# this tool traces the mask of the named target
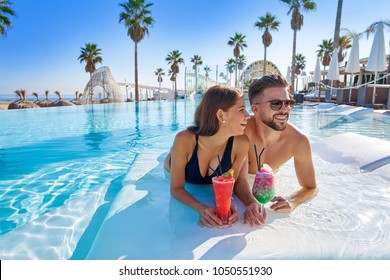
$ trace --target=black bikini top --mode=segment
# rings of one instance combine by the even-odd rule
[[[208,176],[208,171],[204,177],[201,175],[199,167],[198,154],[197,155],[198,147],[198,135],[196,135],[196,144],[192,155],[190,159],[187,163],[185,169],[185,178],[187,182],[194,184],[212,184],[212,177],[217,176],[216,172],[219,173],[220,167],[218,166],[212,174]],[[223,173],[227,172],[232,166],[231,159],[231,155],[234,137],[232,135],[228,140],[224,153],[222,157],[220,165]]]

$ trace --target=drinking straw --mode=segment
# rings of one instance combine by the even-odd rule
[[[257,150],[256,146],[254,143],[255,156],[257,164],[258,170],[261,168],[258,166],[260,166],[259,161]]]
[[[261,167],[261,156],[265,149],[265,148],[264,146],[259,155],[258,155],[256,146],[254,143],[255,154],[257,165],[259,171]]]
[[[265,149],[265,148],[264,146],[259,155],[259,160],[258,160],[260,164],[259,168],[260,170],[261,164],[261,156]]]
[[[210,165],[208,166],[209,168],[210,169],[214,172],[212,173],[216,173],[216,172]],[[218,174],[217,173],[217,175],[218,175]]]
[[[219,153],[218,155],[218,160],[220,173],[220,177],[222,174],[222,170],[220,158]]]

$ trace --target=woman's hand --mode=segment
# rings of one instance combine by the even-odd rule
[[[233,205],[231,205],[231,210],[230,215],[228,221],[228,225],[231,226],[237,222],[238,220],[238,214],[237,207]]]
[[[206,206],[200,210],[200,212],[199,225],[203,227],[218,227],[222,226],[222,221],[218,218],[216,213],[216,209],[210,206]]]
[[[221,220],[221,219],[218,218],[216,208],[209,206],[205,206],[200,212],[199,225],[203,227],[214,227],[219,228],[226,227]],[[233,204],[231,207],[231,212],[228,221],[228,225],[230,226],[237,222],[238,220],[238,213],[237,209]]]

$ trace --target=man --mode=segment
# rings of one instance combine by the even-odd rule
[[[289,198],[276,197],[270,201],[274,203],[270,208],[278,212],[290,212],[294,210],[296,206],[316,195],[316,181],[309,140],[300,130],[288,122],[289,116],[292,108],[295,102],[291,99],[287,90],[288,86],[288,82],[282,77],[277,75],[269,75],[261,78],[253,83],[249,88],[249,99],[253,115],[248,121],[245,133],[249,139],[251,147],[256,146],[258,152],[265,148],[261,156],[261,163],[267,163],[273,170],[276,173],[282,165],[292,158],[294,159],[294,165],[298,181],[302,188]],[[249,174],[255,174],[258,168],[254,148],[249,151],[248,160],[248,170]],[[246,222],[253,224],[259,224],[254,217],[259,215],[256,213],[253,215],[246,213],[244,215]]]

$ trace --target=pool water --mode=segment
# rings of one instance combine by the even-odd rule
[[[145,192],[134,192],[123,187],[123,182],[141,182],[156,174],[152,179],[167,187],[169,183],[163,174],[161,166],[163,157],[169,150],[177,132],[192,124],[197,101],[180,100],[131,103],[0,111],[2,126],[0,139],[0,259],[61,259],[94,257],[89,252],[104,219],[118,206],[117,194],[128,190],[132,196],[125,199],[124,205],[134,202],[133,208],[141,203],[152,204],[154,200],[143,198],[153,190],[145,188]],[[289,120],[306,133],[312,143],[339,133],[352,132],[390,141],[390,126],[388,118],[371,113],[347,115],[333,114],[308,106],[296,106]],[[336,187],[338,183],[360,185],[369,184],[369,180],[354,167],[339,165],[330,165],[314,155],[319,177],[326,181],[328,185]],[[378,176],[376,182],[379,194],[384,191],[385,198],[379,208],[388,208],[388,181]],[[335,211],[334,218],[339,224],[346,223],[352,231],[357,223],[350,222],[347,212],[338,216]],[[281,173],[290,180],[294,179],[293,166],[289,162]],[[169,189],[159,189],[164,204],[170,201]],[[338,168],[335,178],[328,178],[324,168],[328,171]],[[389,226],[387,219],[380,214],[377,222]],[[341,204],[348,200],[349,190],[340,199]],[[368,202],[355,207],[369,206],[369,194],[363,193]],[[323,216],[311,208],[309,216]],[[304,224],[305,213],[295,222]],[[183,210],[191,218],[193,213],[187,210]],[[20,240],[31,239],[21,246]],[[371,215],[375,216],[375,211],[367,212]],[[388,238],[388,229],[383,234]],[[304,208],[312,207],[309,202]],[[282,185],[290,185],[285,180]],[[33,250],[40,245],[41,250]],[[149,211],[156,210],[152,205]],[[381,240],[378,245],[384,246]]]
[[[159,102],[154,104],[147,102],[143,103],[113,104],[98,106],[68,107],[33,110],[0,111],[3,127],[0,137],[0,168],[1,172],[0,183],[0,235],[15,228],[30,222],[75,196],[79,196],[94,190],[99,186],[109,184],[111,180],[125,173],[137,156],[145,150],[151,149],[165,151],[169,149],[175,133],[180,126],[186,126],[191,118],[187,116],[188,103],[179,103]]]

